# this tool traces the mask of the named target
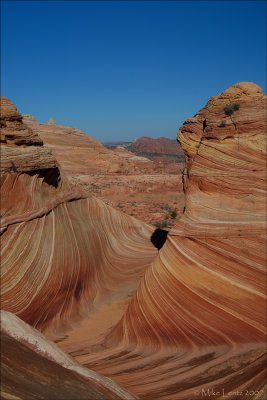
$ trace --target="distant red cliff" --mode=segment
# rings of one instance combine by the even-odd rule
[[[176,140],[163,137],[158,138],[140,137],[133,142],[127,146],[127,149],[135,153],[149,158],[155,161],[164,161],[164,159],[168,161],[172,160],[176,162],[183,162],[184,158],[184,153],[180,145]]]

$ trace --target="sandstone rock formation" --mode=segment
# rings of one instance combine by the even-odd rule
[[[2,309],[13,313],[40,330],[49,329],[50,334],[60,335],[68,327],[74,326],[83,318],[87,318],[100,308],[108,306],[113,321],[118,321],[141,277],[155,256],[156,251],[150,242],[150,236],[153,230],[148,226],[107,206],[96,198],[90,197],[78,186],[73,187],[65,177],[50,149],[43,147],[40,139],[29,127],[25,127],[20,116],[18,114],[12,138],[2,143],[1,148],[1,303]],[[5,128],[13,123],[9,113],[2,113]],[[16,139],[16,134],[23,132],[23,147]],[[33,138],[38,142],[38,146],[33,145]],[[11,375],[16,374],[16,368]]]
[[[1,311],[1,399],[5,400],[28,399],[58,399],[67,400],[98,399],[107,400],[111,399],[132,400],[136,398],[110,380],[83,367],[57,347],[54,343],[50,341],[43,335],[9,312]]]
[[[265,338],[266,332],[266,287],[265,283],[266,247],[266,98],[255,84],[241,83],[232,87],[217,97],[213,97],[195,117],[186,121],[179,131],[178,138],[186,154],[186,165],[184,176],[186,195],[186,204],[183,216],[169,234],[167,241],[157,258],[140,283],[136,293],[121,321],[114,329],[107,341],[114,346],[120,343],[116,356],[117,365],[123,366],[112,369],[112,363],[103,353],[102,362],[97,369],[103,373],[110,371],[108,375],[145,399],[150,399],[151,392],[156,399],[188,399],[201,398],[214,389],[217,394],[214,398],[219,399],[229,392],[228,399],[236,399],[236,391],[243,392],[243,398],[265,399],[264,381],[266,356]],[[88,366],[97,358],[86,354],[79,357],[79,361]],[[240,106],[231,115],[227,115],[227,108],[233,104]]]
[[[5,97],[1,97],[1,113],[0,117],[1,135],[1,143],[12,145],[32,145],[41,146],[43,143],[39,136],[35,134],[32,130],[28,129],[22,122],[22,116],[18,112],[15,106]]]
[[[57,204],[63,201],[64,198],[69,198],[82,197],[81,189],[77,189],[75,193],[71,193],[70,188],[71,186],[67,180],[63,178],[57,161],[53,155],[50,149],[44,147],[42,141],[36,133],[22,122],[22,117],[11,102],[5,98],[1,98],[1,136],[2,140],[1,145],[1,158],[0,162],[1,182],[1,218],[2,229],[6,229],[8,225],[13,223],[12,221],[19,221],[25,218],[31,219],[41,213],[49,210],[51,204]]]
[[[122,172],[134,170],[135,165],[107,149],[99,142],[75,128],[67,127],[49,123],[45,124],[39,124],[26,118],[24,121],[27,125],[30,128],[43,140],[45,147],[52,149],[53,153],[67,176],[76,176],[95,173],[97,174],[105,172],[106,174],[113,173],[122,173]]]
[[[158,253],[149,244],[152,228],[114,210],[94,198],[83,198],[85,192],[72,192],[64,176],[60,174],[61,184],[55,187],[44,181],[44,173],[29,174],[3,170],[4,192],[14,191],[5,201],[4,230],[2,237],[2,308],[14,313],[52,338],[62,350],[73,356],[78,363],[106,376],[141,399],[152,400],[189,400],[206,398],[235,400],[239,398],[262,400],[266,398],[265,376],[266,354],[266,289],[265,284],[266,252],[266,98],[256,84],[238,83],[217,97],[212,97],[204,108],[180,128],[178,138],[186,154],[186,167],[184,173],[185,209],[182,217],[168,235],[166,243]],[[19,199],[15,197],[15,189],[19,183],[25,188]]]
[[[266,320],[265,308],[266,302],[265,272],[266,262],[266,178],[265,174],[266,140],[266,99],[256,85],[241,83],[212,99],[194,118],[187,120],[180,130],[178,137],[186,153],[186,166],[184,178],[186,194],[186,205],[184,214],[168,236],[167,241],[154,262],[142,278],[137,290],[121,320],[101,343],[104,349],[93,354],[74,344],[76,332],[69,332],[67,339],[59,343],[62,348],[73,352],[77,360],[90,368],[97,362],[96,371],[105,374],[143,399],[193,399],[211,395],[217,399],[236,399],[237,392],[245,398],[264,400],[267,392],[264,383],[266,356],[265,338]],[[234,103],[240,106],[230,117],[226,113],[225,108]],[[226,126],[221,126],[221,120],[226,120]],[[87,345],[90,350],[90,336]]]

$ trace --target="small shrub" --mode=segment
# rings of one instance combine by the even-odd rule
[[[235,103],[234,105],[234,109],[235,111],[239,110],[240,106],[239,104]]]
[[[11,162],[10,160],[11,165],[8,169],[9,172],[17,172],[17,168],[12,160]]]
[[[224,113],[229,116],[233,114],[235,110],[236,111],[239,110],[240,106],[239,104],[235,103],[227,105],[224,109]]]
[[[177,217],[177,213],[176,210],[173,210],[170,215],[172,219],[175,219]]]
[[[219,124],[218,123],[218,127],[221,127],[219,128],[224,127],[226,126],[226,121],[225,120],[221,120]]]
[[[168,223],[165,219],[164,221],[158,222],[157,221],[154,225],[158,228],[164,228],[168,227],[169,224]]]

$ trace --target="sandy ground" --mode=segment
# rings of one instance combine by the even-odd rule
[[[184,207],[184,196],[182,186],[181,174],[166,174],[126,175],[104,174],[90,174],[75,176],[70,178],[73,183],[83,185],[89,193],[101,199],[106,203],[119,210],[157,227],[168,228],[172,227],[180,216]]]

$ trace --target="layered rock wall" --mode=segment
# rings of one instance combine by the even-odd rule
[[[239,83],[217,97],[211,98],[207,105],[193,118],[186,121],[179,131],[178,138],[185,150],[187,159],[184,175],[186,198],[185,210],[182,217],[170,233],[167,242],[152,268],[148,270],[125,316],[121,329],[132,321],[132,314],[139,315],[138,321],[131,330],[127,329],[127,340],[139,342],[145,340],[169,344],[199,344],[225,343],[263,340],[265,331],[265,278],[266,244],[265,233],[266,221],[266,99],[255,84]],[[225,114],[225,107],[234,103],[239,104],[239,109],[230,117]],[[218,126],[221,120],[226,120],[226,125],[222,127]],[[172,309],[177,313],[170,319],[169,314]],[[145,302],[149,304],[149,308],[142,308]]]
[[[186,167],[184,173],[184,184],[186,199],[184,214],[169,234],[166,243],[151,267],[146,272],[123,318],[107,338],[111,346],[121,342],[126,355],[117,358],[132,375],[125,374],[121,377],[122,370],[118,368],[112,369],[112,364],[103,356],[101,372],[106,372],[110,369],[110,375],[119,382],[127,382],[124,387],[128,387],[145,399],[149,399],[148,387],[156,399],[186,399],[201,398],[213,388],[217,399],[223,398],[223,393],[230,393],[227,398],[234,399],[238,391],[251,398],[264,399],[264,376],[266,325],[266,169],[266,98],[259,87],[250,83],[239,83],[218,96],[212,97],[204,108],[180,128],[178,138],[186,154]],[[144,377],[141,386],[135,383],[141,376],[137,366],[141,364]],[[93,358],[85,355],[79,359],[89,366]],[[161,378],[159,385],[153,379],[158,373]],[[146,353],[145,361],[140,355]],[[149,372],[144,365],[152,367]]]
[[[90,399],[109,400],[133,400],[137,398],[121,388],[110,380],[83,367],[57,347],[54,343],[50,341],[43,335],[9,312],[1,311],[1,399],[5,400],[26,398],[29,399],[45,399],[84,400]]]
[[[265,271],[266,267],[266,98],[256,84],[238,83],[209,101],[203,109],[181,127],[178,138],[186,154],[186,167],[184,173],[185,209],[181,218],[169,234],[166,243],[157,255],[150,242],[151,228],[132,218],[115,211],[94,198],[86,198],[81,190],[74,191],[55,163],[55,168],[40,158],[42,169],[16,170],[7,169],[8,152],[5,153],[2,179],[5,196],[3,207],[2,261],[2,307],[50,334],[53,330],[62,349],[74,355],[78,362],[107,376],[142,399],[189,400],[207,398],[236,400],[237,393],[247,399],[262,400],[266,399],[266,311]],[[22,146],[5,141],[2,148],[19,150]],[[25,165],[28,155],[22,162],[17,151],[13,161],[16,166]],[[59,170],[59,177],[51,182],[46,172]]]
[[[1,244],[2,248],[1,267],[1,307],[19,316],[25,321],[43,330],[49,325],[55,330],[71,323],[72,319],[77,320],[83,315],[87,315],[101,304],[111,300],[114,296],[125,298],[136,288],[137,283],[156,253],[149,239],[152,231],[150,227],[112,209],[93,197],[88,197],[81,187],[73,187],[64,175],[57,161],[49,148],[43,147],[41,140],[38,146],[33,145],[32,138],[40,139],[29,127],[25,127],[20,116],[12,104],[4,99],[3,111],[7,102],[10,106],[7,112],[2,115],[6,125],[11,125],[15,117],[18,124],[13,132],[15,140],[2,143],[1,151]],[[16,143],[16,133],[24,132],[24,145]]]

